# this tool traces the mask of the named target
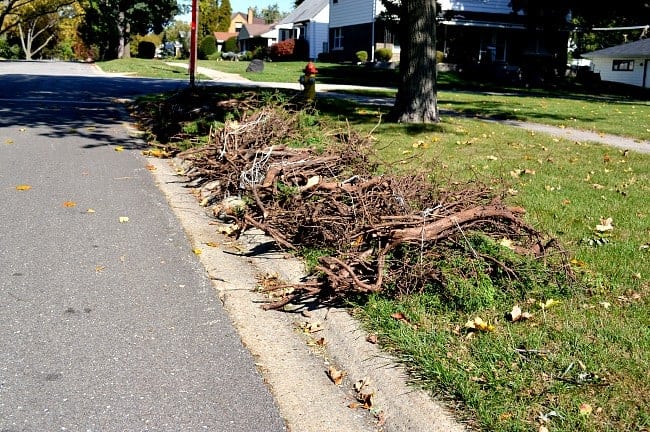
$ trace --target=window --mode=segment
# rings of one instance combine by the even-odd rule
[[[342,28],[336,28],[334,29],[333,42],[333,49],[343,49],[343,39]]]
[[[634,60],[613,60],[612,69],[614,71],[633,71],[634,69]]]

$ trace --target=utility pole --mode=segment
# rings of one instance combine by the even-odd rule
[[[190,77],[190,86],[193,87],[195,86],[195,77],[197,57],[197,43],[198,21],[198,9],[197,0],[192,0],[191,11],[190,43],[189,73]]]

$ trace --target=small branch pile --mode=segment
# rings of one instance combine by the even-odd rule
[[[227,218],[237,226],[236,234],[255,226],[270,235],[280,247],[295,250],[308,248],[322,252],[315,268],[321,277],[295,287],[291,293],[265,308],[278,308],[297,298],[322,294],[337,297],[352,293],[377,292],[388,286],[400,292],[422,289],[432,280],[440,280],[433,263],[444,254],[445,241],[460,242],[469,231],[478,231],[496,239],[509,238],[517,252],[535,257],[545,257],[551,242],[544,243],[542,235],[522,220],[523,209],[504,206],[488,188],[475,185],[455,188],[437,187],[424,175],[399,176],[373,175],[374,167],[369,161],[370,137],[360,135],[351,130],[329,134],[333,142],[323,153],[307,148],[291,148],[282,144],[296,129],[296,116],[276,108],[264,108],[238,122],[227,122],[224,128],[211,131],[207,145],[181,153],[180,157],[190,161],[192,168],[186,172],[196,184],[217,183],[211,198],[220,200],[230,196],[241,196],[246,205],[226,208],[221,202],[212,208],[215,216]],[[514,273],[502,263],[496,262],[504,271]]]

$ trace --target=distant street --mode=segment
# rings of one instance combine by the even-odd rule
[[[0,61],[0,317],[0,431],[282,431],[286,426],[249,353],[242,344],[178,222],[152,178],[140,153],[142,143],[128,136],[127,115],[116,99],[187,86],[186,82],[110,77],[99,74],[90,64]]]

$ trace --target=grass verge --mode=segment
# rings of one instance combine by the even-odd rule
[[[465,254],[449,257],[440,263],[454,282],[457,302],[433,288],[397,296],[375,295],[353,304],[355,314],[370,332],[378,334],[380,344],[407,364],[416,383],[464,407],[458,414],[472,420],[478,429],[505,431],[549,430],[554,431],[642,431],[650,429],[650,276],[650,205],[647,199],[650,189],[649,156],[586,142],[555,138],[469,117],[444,116],[438,125],[382,124],[378,109],[334,101],[319,101],[318,121],[309,122],[315,126],[341,122],[365,132],[374,131],[376,158],[384,171],[415,172],[424,169],[439,184],[473,180],[492,185],[495,191],[504,193],[511,204],[525,207],[529,223],[557,238],[571,252],[573,271],[580,277],[580,284],[544,283],[543,272],[537,282],[512,280],[521,288],[504,296],[494,291],[500,288],[485,277],[488,271],[469,260],[478,247],[496,248],[494,244],[485,245],[468,233]],[[456,110],[483,116],[499,117],[510,111],[527,120],[535,115],[542,121],[566,122],[588,116],[576,116],[576,98],[551,93],[505,96],[517,98],[495,101],[489,94],[462,94],[465,100],[440,99]],[[603,113],[630,110],[639,119],[650,117],[650,108],[645,101],[596,99],[582,103],[604,104]],[[644,138],[643,127],[618,119],[620,134]],[[527,320],[511,320],[514,305],[531,315]],[[598,130],[608,123],[605,115],[593,125]],[[514,265],[501,256],[494,264]],[[477,317],[490,325],[477,327]],[[597,229],[598,224],[612,229]]]

